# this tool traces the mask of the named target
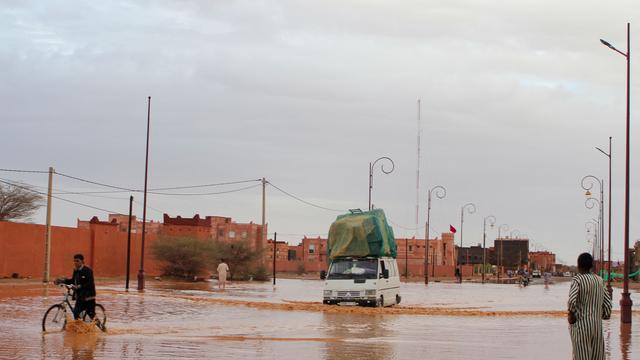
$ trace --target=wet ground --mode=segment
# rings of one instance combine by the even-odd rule
[[[182,283],[148,280],[146,292],[124,292],[120,282],[99,282],[99,302],[105,306],[109,318],[107,333],[67,331],[41,333],[41,320],[46,308],[62,299],[62,290],[53,286],[45,287],[35,282],[0,282],[0,359],[170,359],[183,358],[332,359],[463,359],[476,358],[499,359],[569,359],[571,355],[570,342],[564,312],[569,282],[559,282],[547,287],[537,283],[521,289],[517,285],[432,283],[426,287],[419,283],[402,284],[403,301],[400,307],[382,309],[326,306],[319,303],[322,281],[282,279],[274,287],[269,283],[232,283],[225,292],[218,292],[215,283]],[[612,320],[604,322],[607,351],[610,359],[640,359],[640,294],[633,292],[634,307],[633,326],[621,327],[618,312],[614,310]],[[614,309],[618,307],[620,289],[614,291]]]

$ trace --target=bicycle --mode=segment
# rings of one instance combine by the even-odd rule
[[[67,322],[67,312],[73,314],[73,307],[70,302],[69,298],[74,287],[72,285],[60,284],[61,287],[65,288],[64,298],[60,303],[50,306],[45,313],[42,322],[42,331],[59,329],[61,331],[65,329]],[[107,322],[106,311],[102,305],[96,303],[94,318],[84,311],[79,314],[78,318],[85,322],[91,322],[95,319],[96,326],[102,331],[106,331],[106,320]]]

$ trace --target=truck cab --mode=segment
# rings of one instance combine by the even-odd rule
[[[340,257],[332,260],[325,278],[323,297],[323,304],[342,304],[375,306],[377,307],[390,306],[400,303],[401,299],[400,292],[400,278],[396,259],[391,257]]]

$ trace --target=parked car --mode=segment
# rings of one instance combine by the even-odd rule
[[[563,276],[566,277],[570,277],[572,276],[571,272],[564,272]]]
[[[542,275],[540,270],[533,270],[532,273],[532,277],[537,278],[541,278]]]

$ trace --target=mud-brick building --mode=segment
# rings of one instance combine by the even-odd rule
[[[429,239],[428,260],[428,272],[429,276],[445,277],[454,276],[456,261],[455,263],[456,248],[454,244],[454,233],[442,233],[440,238]],[[396,241],[398,247],[397,260],[399,269],[401,274],[405,276],[405,272],[410,276],[424,276],[425,268],[425,248],[426,244],[425,239],[407,238],[397,238]]]
[[[501,260],[501,263],[505,270],[517,270],[529,264],[529,239],[521,238],[513,238],[508,237],[504,238],[499,238],[495,240],[494,247]]]
[[[530,269],[535,270],[539,270],[543,272],[555,272],[555,266],[556,258],[555,254],[547,251],[536,251],[529,253],[529,265]]]

